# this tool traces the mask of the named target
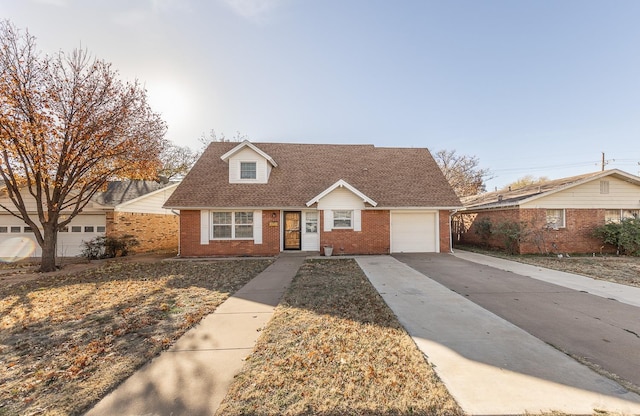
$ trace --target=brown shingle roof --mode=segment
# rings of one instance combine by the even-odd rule
[[[228,164],[219,158],[240,143],[213,142],[206,150],[166,203],[167,208],[270,207],[275,208],[304,207],[307,202],[338,181],[342,179],[378,203],[377,207],[461,207],[460,202],[441,172],[428,150],[423,148],[380,148],[369,145],[340,145],[273,143],[252,143],[275,160],[278,166],[273,168],[267,184],[230,184],[228,180]]]
[[[493,208],[509,206],[517,206],[521,201],[538,196],[538,195],[547,194],[588,181],[595,178],[613,175],[621,179],[631,181],[637,184],[637,177],[622,171],[615,169],[595,172],[580,175],[547,181],[543,183],[526,186],[511,190],[503,190],[484,193],[473,196],[462,198],[462,202],[467,209],[476,208]]]

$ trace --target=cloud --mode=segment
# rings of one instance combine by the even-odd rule
[[[35,0],[36,3],[59,7],[68,7],[70,4],[70,0]]]
[[[281,6],[284,2],[284,0],[224,0],[225,3],[238,15],[248,20],[258,23],[263,23],[268,20],[273,11]]]

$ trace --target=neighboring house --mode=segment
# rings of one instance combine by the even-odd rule
[[[134,249],[139,252],[167,249],[177,249],[178,216],[169,210],[161,207],[177,186],[177,183],[164,184],[151,181],[118,181],[109,183],[105,191],[96,195],[83,210],[71,222],[66,228],[58,233],[57,253],[58,257],[70,257],[82,254],[83,243],[103,235],[120,236],[127,234],[134,236],[141,244]],[[0,258],[6,258],[30,256],[41,256],[41,251],[30,228],[22,220],[0,209]],[[37,219],[35,199],[29,198],[27,202],[28,211]],[[0,196],[0,203],[9,207],[14,206],[4,191]]]
[[[180,255],[185,257],[198,256],[241,256],[276,255],[284,250],[323,251],[325,246],[331,246],[334,254],[383,254],[395,252],[450,252],[450,213],[462,206],[427,149],[409,148],[380,148],[369,145],[341,145],[266,143],[243,143],[215,142],[210,145],[165,204],[165,207],[180,210]]]
[[[638,217],[640,210],[640,177],[614,169],[550,181],[517,189],[485,193],[463,199],[464,210],[457,214],[454,220],[454,240],[465,243],[505,248],[503,240],[496,231],[500,224],[517,223],[524,227],[525,235],[516,250],[519,254],[544,253],[597,253],[616,250],[612,247],[603,247],[602,241],[592,236],[593,229],[609,221],[618,222],[623,218]],[[492,231],[491,235],[482,233],[489,224]]]

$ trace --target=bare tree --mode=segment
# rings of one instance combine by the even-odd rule
[[[537,178],[532,175],[526,175],[503,187],[503,189],[507,189],[514,190],[528,186],[533,185],[539,185],[548,182],[549,178],[545,176],[541,176]]]
[[[215,130],[211,129],[208,136],[203,133],[198,139],[201,145],[203,150],[212,142],[240,142],[248,139],[247,135],[240,132],[241,131],[236,131],[235,135],[231,138],[227,138],[224,133],[217,134]]]
[[[456,193],[458,197],[470,196],[486,191],[484,180],[489,179],[490,171],[479,167],[479,159],[475,156],[457,155],[455,150],[440,150],[434,154],[434,158],[444,175]]]
[[[141,179],[154,177],[159,165],[159,155],[166,126],[158,114],[153,112],[147,103],[146,91],[138,82],[124,83],[117,78],[118,74],[108,63],[92,58],[86,50],[75,50],[68,54],[61,52],[42,58],[36,49],[35,37],[17,29],[7,20],[0,23],[0,144],[1,164],[0,173],[5,183],[7,194],[12,203],[0,207],[26,223],[34,232],[36,241],[42,248],[41,271],[53,271],[55,267],[57,233],[85,208],[90,200],[110,179],[119,178]]]
[[[199,157],[199,153],[186,146],[180,146],[167,142],[164,146],[160,155],[161,166],[158,172],[158,180],[169,180],[186,175]]]

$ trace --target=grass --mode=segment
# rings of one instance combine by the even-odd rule
[[[241,373],[237,376],[218,412],[219,415],[456,415],[463,414],[422,354],[364,275],[355,261],[346,259],[306,260],[259,340]]]
[[[229,296],[270,264],[271,260],[234,260],[234,261],[129,263],[111,262],[102,267],[72,274],[44,275],[35,279],[0,287],[0,415],[75,415],[83,412],[142,365],[169,345],[204,316],[210,313]]]
[[[636,287],[640,287],[640,258],[629,256],[599,255],[594,256],[576,255],[559,257],[556,255],[509,255],[503,252],[492,250],[487,250],[469,246],[462,246],[455,249],[465,250],[528,264],[585,276],[597,279]]]

